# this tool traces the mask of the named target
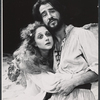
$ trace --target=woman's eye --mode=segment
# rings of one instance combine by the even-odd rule
[[[44,36],[40,34],[39,36],[38,34],[38,39],[42,39],[43,37]]]
[[[47,36],[51,36],[51,33],[50,32],[46,32],[45,36],[46,35]]]

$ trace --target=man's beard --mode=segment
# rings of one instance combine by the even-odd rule
[[[46,26],[50,32],[54,32],[52,33],[59,31],[63,24],[63,20],[62,22],[61,17],[59,20],[54,18],[51,18],[50,21],[49,21],[47,26]],[[52,21],[57,21],[57,25],[56,26],[52,27],[50,25]]]

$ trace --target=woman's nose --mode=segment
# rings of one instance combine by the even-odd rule
[[[49,41],[49,39],[49,38],[45,40],[48,41]]]
[[[45,37],[45,41],[49,41],[49,39],[46,35]]]

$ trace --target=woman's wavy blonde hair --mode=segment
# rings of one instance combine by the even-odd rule
[[[14,58],[19,58],[19,60],[15,62],[21,61],[20,62],[25,64],[26,66],[27,67],[23,70],[25,71],[32,74],[37,73],[41,73],[43,71],[49,71],[53,72],[52,67],[52,58],[53,58],[52,54],[52,50],[50,50],[49,58],[43,58],[40,53],[39,50],[39,48],[35,46],[35,41],[34,39],[36,30],[39,26],[40,27],[45,25],[38,22],[34,22],[36,23],[30,24],[25,28],[21,31],[21,37],[23,41],[21,45],[13,54]]]

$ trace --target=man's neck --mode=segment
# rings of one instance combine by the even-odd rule
[[[60,43],[65,36],[66,32],[65,34],[65,26],[67,25],[63,24],[61,28],[57,31],[55,32],[55,36],[58,42]]]

